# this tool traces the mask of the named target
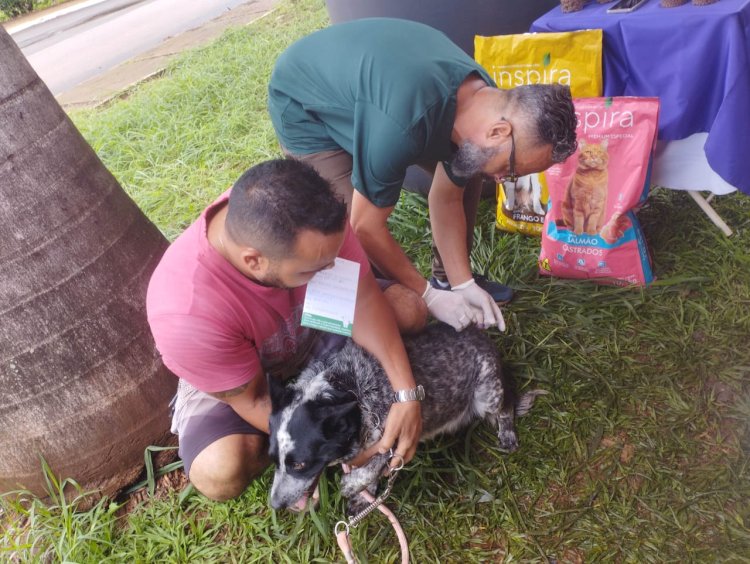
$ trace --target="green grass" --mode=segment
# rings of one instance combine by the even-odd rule
[[[522,387],[540,387],[550,391],[519,424],[521,450],[507,457],[494,448],[493,432],[483,425],[425,445],[397,481],[391,501],[408,535],[414,562],[750,562],[749,388],[750,356],[750,198],[743,195],[720,197],[714,205],[737,233],[726,239],[684,193],[656,189],[640,214],[659,280],[647,289],[623,289],[540,277],[535,269],[540,240],[496,232],[489,203],[481,208],[473,266],[509,283],[518,290],[517,299],[505,309],[508,332],[494,337]],[[215,44],[182,57],[163,78],[141,86],[126,99],[99,110],[74,114],[74,120],[131,196],[170,239],[177,235],[248,166],[280,153],[265,111],[265,87],[275,56],[294,39],[328,23],[321,0],[286,1],[279,11],[246,28],[228,33]],[[176,494],[141,505],[125,517],[106,499],[87,512],[77,512],[58,495],[48,507],[31,498],[1,502],[7,520],[0,542],[0,560],[99,562],[341,562],[330,532],[344,510],[338,491],[339,471],[331,469],[322,484],[322,510],[308,517],[274,512],[267,506],[268,473],[236,501],[214,504],[195,494],[181,501]],[[423,199],[405,194],[390,223],[398,238],[424,272],[429,268],[429,223]],[[399,546],[380,514],[354,533],[354,545],[363,562],[397,562]]]
[[[71,0],[34,0],[33,4],[33,8],[32,12],[35,12],[70,1]],[[5,22],[12,19],[10,16],[0,9],[0,23]]]

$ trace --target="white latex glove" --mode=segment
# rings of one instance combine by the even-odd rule
[[[477,322],[477,313],[475,309],[469,306],[461,295],[447,290],[440,290],[433,288],[428,281],[427,286],[422,296],[431,315],[437,319],[450,325],[457,331],[465,329],[469,324]]]
[[[479,313],[477,323],[481,328],[485,329],[495,324],[500,331],[505,331],[506,326],[500,309],[492,297],[485,291],[478,286],[472,277],[469,280],[452,288],[451,292],[462,296],[467,303],[477,309]]]

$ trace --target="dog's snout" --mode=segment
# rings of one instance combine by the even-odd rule
[[[275,510],[277,510],[285,508],[284,500],[282,495],[280,495],[280,489],[278,486],[279,480],[276,475],[274,478],[269,496],[269,503],[271,507]]]
[[[277,469],[274,475],[274,479],[271,489],[269,503],[274,510],[294,508],[299,511],[304,509],[308,498],[308,491],[314,487],[314,482],[310,480],[301,480],[293,477]]]
[[[276,510],[284,509],[285,505],[282,500],[272,494],[268,497],[270,497],[270,504],[273,509]]]
[[[269,500],[270,506],[275,510],[279,510],[284,509],[289,506],[289,502],[284,495],[281,495],[277,488],[272,488],[269,496]]]
[[[295,500],[294,496],[290,496],[289,492],[277,491],[278,492],[271,491],[270,502],[271,507],[275,510],[280,510],[285,509],[289,507],[294,504]]]

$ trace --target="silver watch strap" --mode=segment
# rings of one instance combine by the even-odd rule
[[[416,388],[408,389],[404,390],[400,390],[394,393],[394,401],[399,402],[420,401],[424,399],[425,395],[424,389],[422,385],[417,385]]]

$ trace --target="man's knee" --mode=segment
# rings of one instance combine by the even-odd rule
[[[267,452],[267,438],[261,435],[243,434],[235,434],[224,437],[212,443],[198,454],[190,467],[189,478],[194,487],[205,496],[216,501],[225,501],[240,496],[254,479],[259,476],[270,463]]]
[[[403,334],[412,334],[417,333],[423,330],[427,321],[428,311],[425,303],[421,296],[405,286],[398,284],[393,284],[383,292],[394,313],[399,330]]]

